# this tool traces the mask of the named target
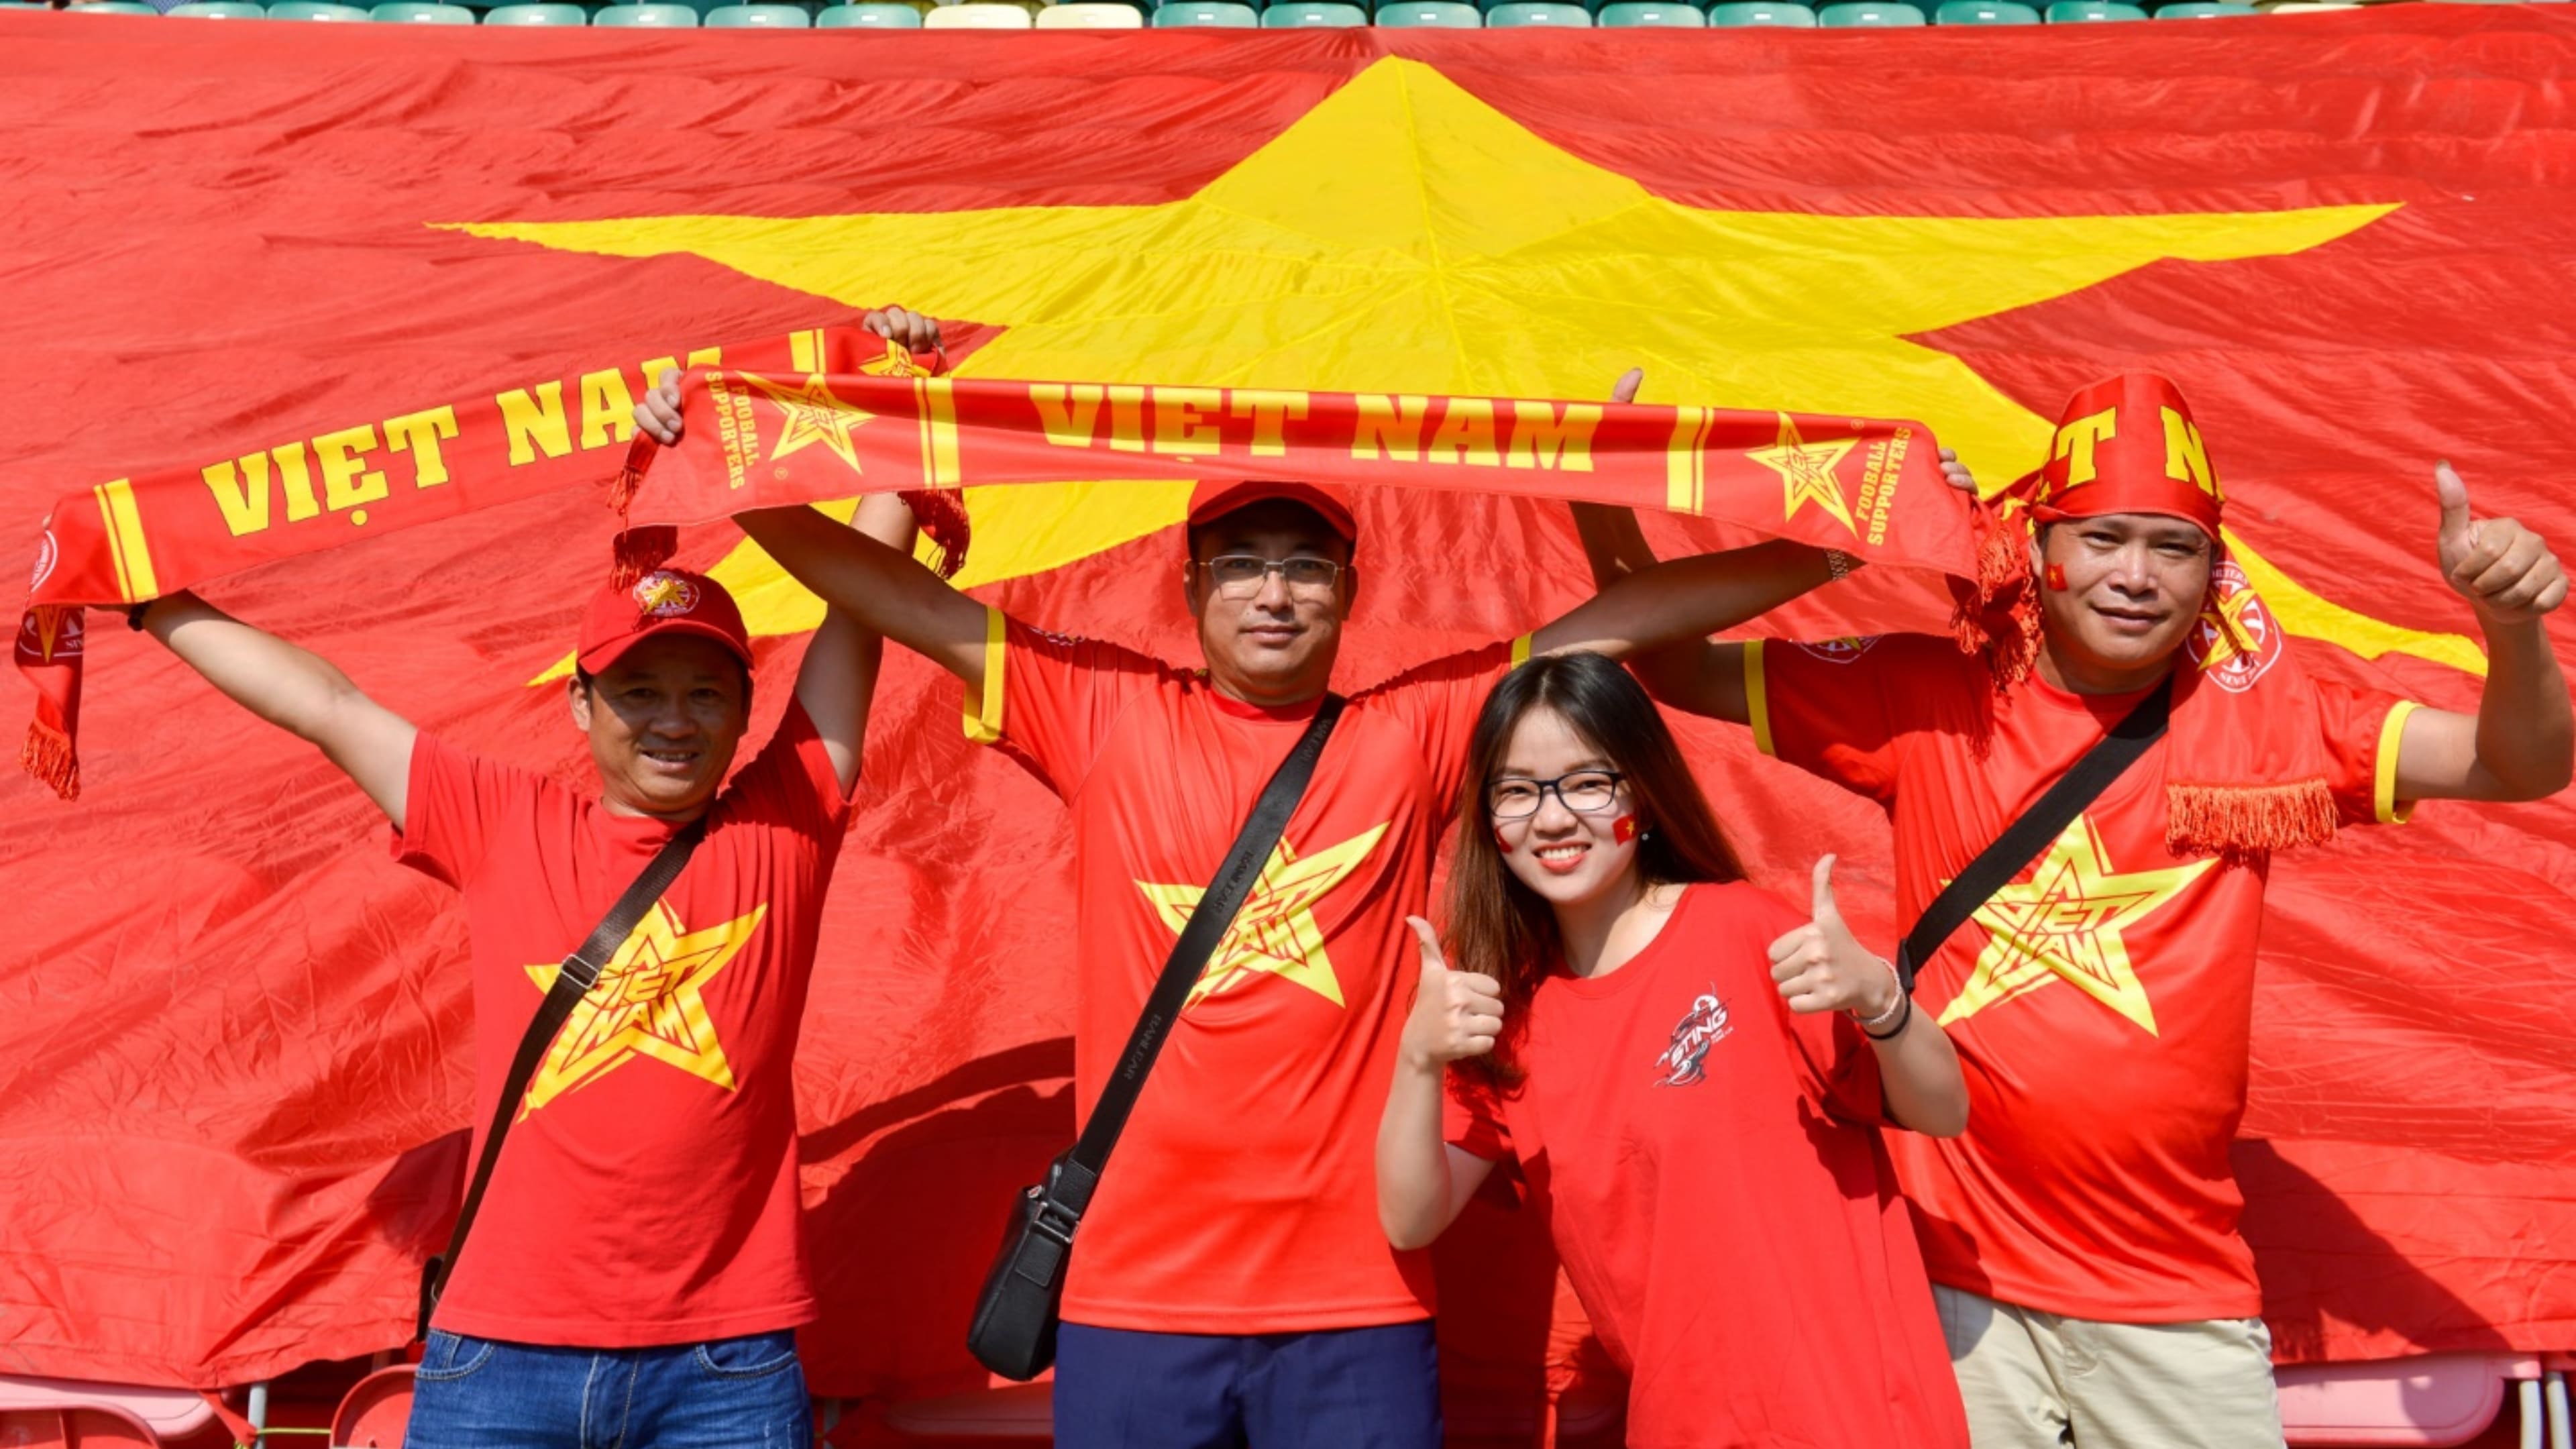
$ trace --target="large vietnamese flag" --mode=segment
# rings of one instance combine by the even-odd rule
[[[2468,611],[2432,573],[2432,459],[2453,459],[2483,507],[2576,541],[2552,429],[2574,414],[2576,226],[2562,190],[2576,24],[2539,9],[2417,6],[2210,24],[1873,32],[921,36],[478,32],[0,14],[0,347],[13,362],[0,449],[0,557],[27,557],[54,496],[480,393],[830,323],[889,299],[991,326],[965,375],[1533,397],[1587,397],[1642,363],[1649,401],[1924,419],[1992,483],[2033,464],[2060,398],[2098,372],[2148,365],[2183,381],[2229,488],[2239,557],[2314,669],[2469,708],[2483,664]],[[445,892],[390,865],[367,806],[313,754],[248,719],[130,634],[98,629],[79,804],[0,777],[0,864],[14,929],[0,972],[0,1370],[211,1385],[396,1344],[459,1184],[470,1063],[461,921]],[[2275,1333],[2290,1358],[2576,1342],[2576,1070],[2565,1045],[2576,806],[2447,807],[2277,863],[2243,1162]],[[1029,778],[959,738],[956,686],[907,657],[890,669],[798,1062],[807,1199],[828,1314],[806,1340],[818,1390],[886,1400],[978,1385],[961,1326],[1007,1192],[1069,1133],[1063,815]],[[225,580],[216,601],[331,656],[386,702],[457,743],[580,778],[587,765],[553,680],[614,525],[595,488],[579,487]],[[1369,587],[1344,683],[1527,627],[1578,598],[1583,573],[1561,506],[1383,491],[1363,500]],[[1098,483],[969,492],[978,539],[964,584],[1033,621],[1186,655],[1174,564],[1183,484]],[[1865,806],[1754,757],[1741,733],[1693,723],[1686,736],[1757,874],[1788,887],[1832,847],[1856,918],[1888,941],[1886,827]],[[1538,1351],[1547,1283],[1448,1272],[1454,1368],[1491,1385]],[[683,541],[744,596],[774,704],[815,604],[720,526]],[[1809,636],[1938,623],[1929,589],[1864,573],[1772,621]],[[1667,549],[1718,540],[1653,521]]]

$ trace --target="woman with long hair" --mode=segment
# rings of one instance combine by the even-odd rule
[[[1915,1014],[1891,967],[1859,946],[1832,905],[1829,855],[1817,863],[1808,916],[1748,884],[1670,733],[1645,691],[1615,662],[1580,653],[1535,659],[1497,684],[1474,730],[1449,885],[1448,953],[1421,919],[1422,976],[1376,1148],[1381,1222],[1395,1247],[1420,1247],[1442,1232],[1500,1161],[1509,1160],[1545,1214],[1567,1273],[1605,1346],[1631,1376],[1627,1444],[1643,1449],[1719,1446],[1966,1446],[1964,1417],[1911,1226],[1878,1135],[1881,1124],[1952,1136],[1964,1128],[1968,1097],[1941,1026]]]

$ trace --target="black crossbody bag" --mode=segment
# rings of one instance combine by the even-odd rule
[[[1900,944],[1895,966],[1901,986],[1910,995],[1920,965],[1931,960],[1951,934],[2034,859],[2168,730],[2174,676],[2169,674],[1952,881],[1927,908]]]
[[[645,914],[672,885],[705,834],[704,817],[686,825],[661,847],[578,949],[567,955],[523,1036],[504,1083],[497,1106],[446,1250],[425,1263],[414,1340],[425,1340],[433,1314],[479,1210],[505,1138],[537,1068],[574,1007],[595,984],[605,966]]]
[[[969,1351],[990,1370],[1008,1379],[1025,1382],[1045,1370],[1055,1358],[1060,1302],[1076,1229],[1170,1027],[1278,842],[1307,785],[1346,702],[1329,694],[1289,754],[1273,774],[1170,954],[1112,1074],[1076,1143],[1050,1163],[1044,1183],[1026,1188],[1017,1201],[999,1253],[984,1283],[968,1333]]]

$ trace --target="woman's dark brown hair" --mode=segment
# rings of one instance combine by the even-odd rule
[[[1508,1082],[1520,1075],[1509,1059],[1513,1024],[1562,950],[1551,906],[1514,876],[1501,856],[1487,804],[1489,783],[1500,775],[1512,736],[1522,718],[1538,707],[1554,711],[1623,778],[1642,832],[1636,862],[1644,885],[1740,880],[1744,875],[1667,725],[1641,685],[1620,665],[1597,653],[1573,653],[1532,659],[1506,676],[1488,696],[1471,737],[1449,879],[1445,948],[1451,969],[1483,973],[1500,981],[1507,1006],[1505,1035],[1495,1054],[1468,1061]]]

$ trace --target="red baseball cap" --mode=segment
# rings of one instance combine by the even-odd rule
[[[1264,501],[1283,500],[1300,503],[1314,510],[1346,541],[1355,543],[1357,530],[1349,491],[1336,486],[1303,481],[1239,479],[1228,481],[1211,481],[1198,483],[1189,500],[1187,523],[1195,528],[1230,513]]]
[[[604,587],[590,602],[579,637],[577,659],[582,669],[594,675],[605,670],[626,652],[647,638],[669,634],[695,635],[721,643],[749,669],[753,661],[747,630],[735,601],[724,587],[702,574],[668,568],[652,571],[631,585]]]

